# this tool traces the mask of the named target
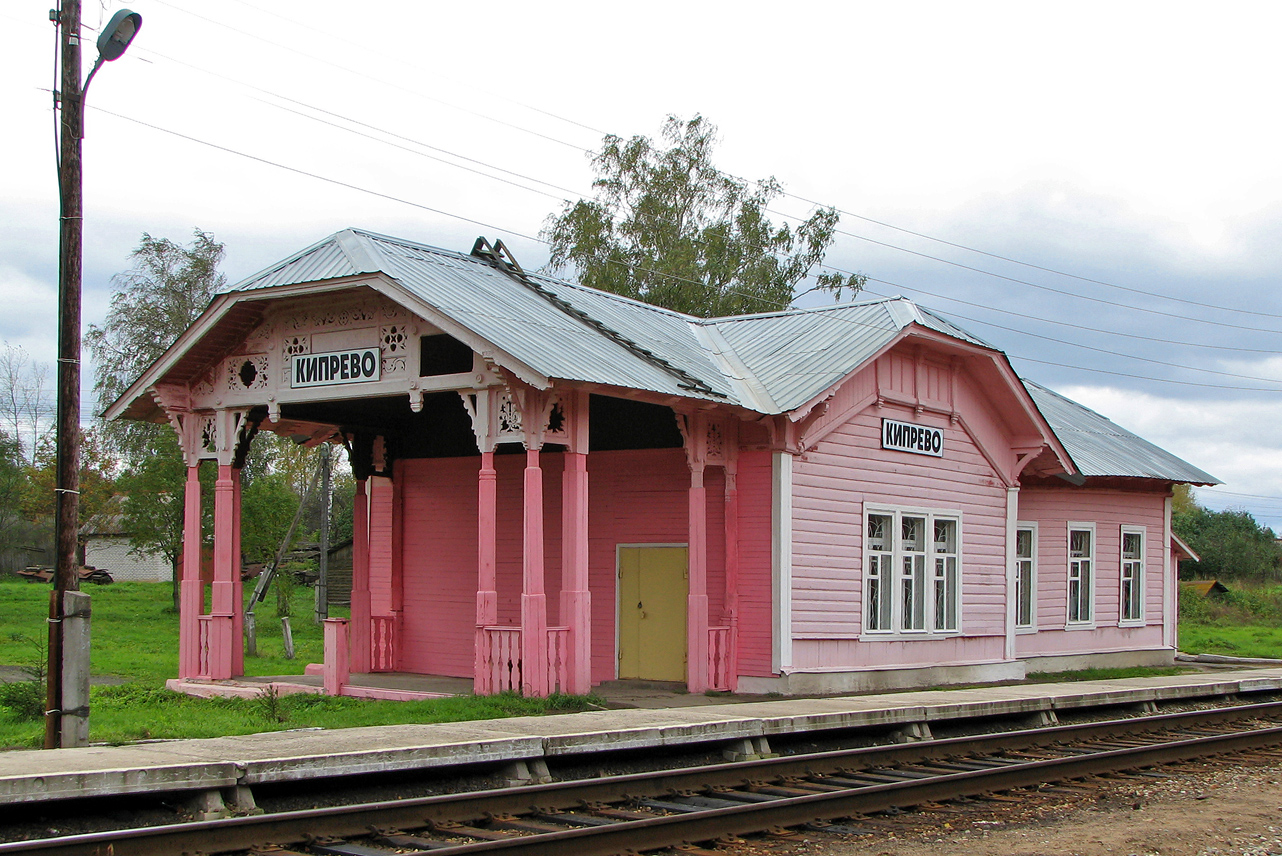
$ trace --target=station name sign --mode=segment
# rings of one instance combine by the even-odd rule
[[[296,355],[292,357],[290,388],[301,388],[376,381],[380,380],[381,356],[379,348],[365,348],[326,353]]]
[[[883,419],[882,424],[882,448],[938,457],[943,457],[943,430],[936,428]]]

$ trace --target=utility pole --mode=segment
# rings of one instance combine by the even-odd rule
[[[314,619],[318,624],[328,618],[328,555],[330,535],[331,454],[331,445],[327,442],[322,444],[320,450],[321,482],[322,486],[321,497],[320,551],[318,559],[318,576],[315,592]]]
[[[77,552],[78,541],[82,239],[83,220],[81,147],[83,112],[81,83],[80,0],[63,0],[60,24],[61,54],[59,180],[60,204],[59,274],[59,324],[57,378],[57,464],[55,501],[56,553],[55,576],[49,611],[48,679],[44,748],[62,746],[63,692],[63,622],[65,593],[79,591]]]
[[[80,50],[81,0],[62,0],[60,9],[50,13],[58,28],[61,59],[60,89],[55,95],[55,108],[59,121],[58,181],[60,202],[58,363],[57,374],[57,448],[55,506],[55,577],[50,599],[44,748],[83,746],[88,743],[89,653],[90,598],[79,591],[78,530],[79,526],[81,301],[83,213],[82,139],[84,95],[102,63],[121,57],[141,26],[141,17],[127,9],[118,11],[104,27],[97,42],[99,56],[82,87]]]

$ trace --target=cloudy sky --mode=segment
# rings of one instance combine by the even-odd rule
[[[145,24],[130,53],[98,74],[89,93],[85,147],[85,322],[102,322],[117,274],[143,232],[184,242],[197,227],[227,244],[226,274],[232,283],[341,228],[355,226],[466,252],[479,234],[504,239],[528,268],[547,260],[537,236],[547,215],[589,191],[589,157],[605,133],[654,135],[666,115],[705,115],[721,129],[718,165],[739,177],[777,176],[789,194],[772,206],[777,223],[808,215],[816,202],[845,211],[828,264],[869,275],[871,293],[911,296],[1009,353],[1019,372],[1076,399],[1219,477],[1226,484],[1198,495],[1211,508],[1247,508],[1266,524],[1282,531],[1282,275],[1282,115],[1276,99],[1282,6],[1271,3],[1094,2],[712,3],[350,3],[292,0],[131,0]],[[7,38],[0,59],[3,172],[0,208],[0,339],[50,363],[55,354],[57,217],[52,98],[55,35],[46,0],[6,0],[0,11]],[[97,29],[117,7],[85,2],[87,70]]]

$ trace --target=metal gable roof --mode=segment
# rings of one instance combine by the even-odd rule
[[[712,320],[706,323],[713,325],[767,391],[782,413],[800,406],[845,377],[875,355],[908,325],[916,324],[965,342],[989,348],[993,347],[903,297],[894,297],[859,303]]]
[[[712,388],[711,395],[683,386],[681,379],[553,304],[550,300],[482,259],[369,232],[349,229],[323,240],[279,264],[234,286],[233,292],[381,272],[402,286],[408,293],[545,376],[699,398],[735,401],[730,385],[698,345],[685,317],[610,295],[531,275],[538,283],[598,321]]]
[[[405,292],[546,377],[723,402],[765,413],[786,413],[805,404],[865,364],[911,324],[999,353],[998,349],[902,296],[821,308],[704,320],[532,273],[523,282],[484,259],[351,228],[331,236],[233,287],[236,292],[380,273],[395,281]],[[1083,475],[1149,478],[1205,484],[1218,480],[1084,407],[1027,380],[1024,387]],[[681,372],[706,385],[710,393],[682,383]]]
[[[1220,484],[1219,480],[1196,467],[1119,426],[1097,413],[1032,381],[1022,381],[1052,429],[1068,451],[1079,471],[1083,476],[1148,478],[1203,485]]]

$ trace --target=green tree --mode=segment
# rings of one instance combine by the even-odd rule
[[[175,442],[172,447],[142,458],[122,474],[116,485],[124,496],[123,525],[130,537],[132,553],[141,555],[157,553],[165,557],[174,571],[175,597],[177,590],[177,567],[183,544],[185,464]],[[207,514],[209,502],[201,505]]]
[[[113,403],[199,316],[227,281],[218,270],[225,248],[209,233],[196,229],[189,247],[145,233],[131,256],[131,268],[112,279],[116,287],[104,325],[90,325],[84,339],[95,360],[95,388],[100,413]],[[124,527],[130,533],[134,552],[160,552],[174,568],[182,551],[183,501],[186,472],[172,427],[129,421],[103,423],[100,430],[108,450],[120,455],[125,472],[119,484],[127,496],[124,506]]]
[[[22,503],[26,489],[26,464],[19,441],[0,429],[0,550],[8,551],[18,546],[16,542],[21,531],[24,517]]]
[[[245,561],[267,563],[273,560],[299,505],[300,498],[292,489],[287,475],[280,472],[271,472],[256,477],[244,486],[242,497],[242,519],[253,523],[242,527],[242,551]]]
[[[1181,562],[1180,573],[1187,577],[1206,579],[1218,578],[1269,581],[1282,578],[1282,551],[1271,529],[1261,526],[1246,510],[1228,510],[1216,512],[1194,504],[1189,510],[1173,514],[1172,524],[1174,531],[1202,557],[1200,562]]]
[[[687,121],[669,115],[661,131],[666,148],[641,135],[625,141],[611,134],[593,159],[595,199],[568,203],[559,215],[550,216],[541,235],[551,244],[550,271],[570,270],[581,284],[698,316],[707,317],[781,310],[799,296],[797,289],[823,261],[839,218],[835,208],[820,209],[794,228],[773,226],[765,210],[783,191],[774,177],[751,183],[723,174],[712,163],[717,128],[699,115]],[[856,294],[866,282],[864,275],[818,274],[803,293],[824,289],[839,299],[844,289]]]
[[[116,288],[103,326],[90,325],[84,340],[95,360],[95,388],[100,412],[111,404],[195,321],[226,282],[218,267],[224,257],[224,246],[209,233],[195,229],[191,246],[184,247],[165,238],[156,239],[146,232],[131,255],[132,267],[114,278]],[[109,448],[123,456],[127,465],[137,465],[141,458],[155,453],[162,447],[167,448],[176,443],[172,428],[124,420],[105,424],[102,429]]]
[[[92,518],[109,511],[113,496],[117,495],[116,480],[117,461],[107,453],[98,427],[82,430],[80,439],[79,520],[82,525]],[[55,492],[57,480],[57,449],[53,434],[45,434],[38,443],[33,463],[28,469],[28,478],[23,498],[23,511],[27,517],[33,519],[55,513]]]

